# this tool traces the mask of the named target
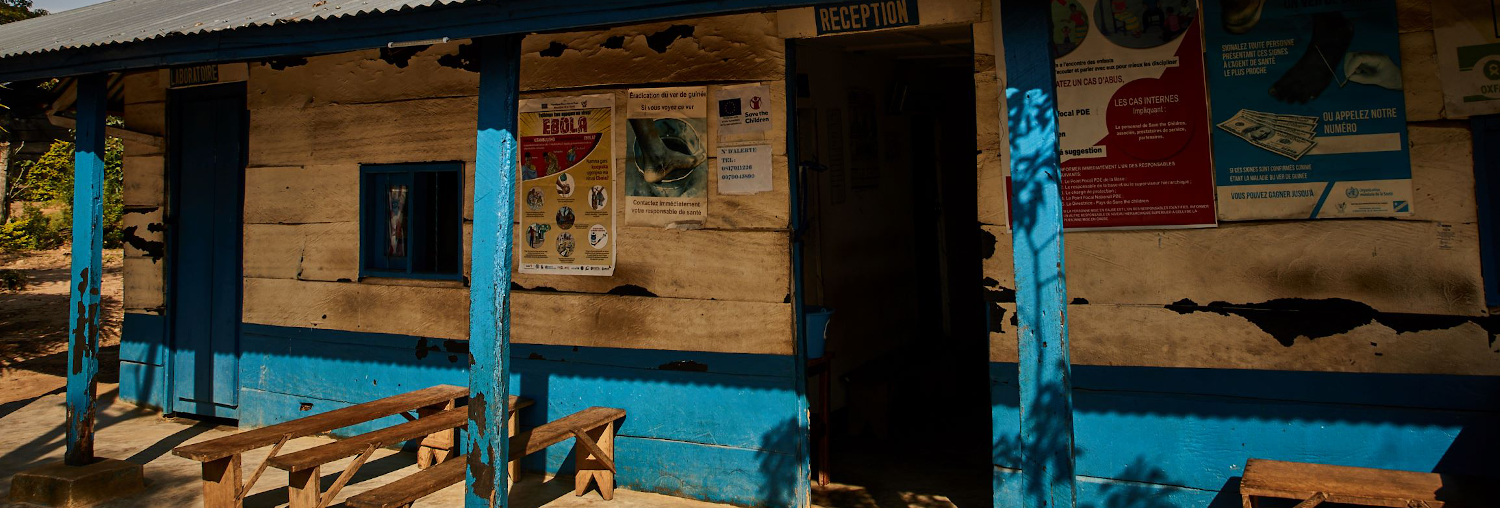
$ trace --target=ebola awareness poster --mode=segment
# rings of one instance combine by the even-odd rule
[[[519,269],[520,273],[609,276],[613,274],[616,256],[615,237],[613,143],[614,95],[606,94],[521,100],[518,109],[520,223],[522,238]]]
[[[1196,0],[1052,0],[1052,44],[1057,85],[1061,155],[1064,227],[1071,230],[1113,228],[1200,227],[1216,225],[1207,120],[1208,116],[1201,53],[1201,23]]]
[[[1431,4],[1438,61],[1445,98],[1444,110],[1449,118],[1500,113],[1500,0],[1433,0]]]
[[[1231,220],[1401,216],[1411,214],[1412,190],[1395,0],[1204,0],[1208,77],[1212,103],[1213,141],[1220,219]]]
[[[707,87],[687,87],[640,89],[628,90],[626,146],[627,154],[625,177],[627,221],[629,225],[687,227],[701,226],[707,215],[707,185],[709,177],[709,141],[707,127]]]

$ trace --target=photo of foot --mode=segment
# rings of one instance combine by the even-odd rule
[[[1127,48],[1140,49],[1160,46],[1176,39],[1185,32],[1198,15],[1197,5],[1194,0],[1099,0],[1093,13],[1096,29],[1112,43]],[[1058,8],[1054,5],[1054,13]]]
[[[699,119],[662,118],[658,119],[630,119],[631,137],[629,165],[626,172],[628,196],[680,197],[701,197],[706,194],[707,186],[706,166],[708,158],[705,139],[701,133],[706,131],[706,121]]]

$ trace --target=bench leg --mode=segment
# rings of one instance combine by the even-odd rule
[[[321,477],[319,466],[314,468],[289,473],[289,483],[288,487],[289,497],[289,503],[288,508],[316,508],[320,502],[321,487],[320,482]]]
[[[420,443],[418,450],[418,469],[426,469],[432,466],[443,462],[456,455],[456,430],[451,429],[434,433],[423,438]],[[417,412],[419,418],[427,417],[452,408],[456,407],[456,401],[449,401],[445,403],[419,408]]]
[[[604,463],[594,458],[584,446],[576,446],[575,451],[575,462],[577,466],[577,473],[575,477],[575,496],[583,496],[591,480],[596,481],[601,495],[604,500],[612,500],[615,486],[615,473],[608,468]],[[614,449],[615,423],[611,422],[599,428],[586,432],[589,437],[595,440],[601,450],[609,455],[611,459],[616,458]]]
[[[240,508],[242,504],[242,498],[239,492],[241,481],[241,457],[238,453],[228,457],[202,463],[203,501],[204,508]]]
[[[519,477],[520,471],[520,460],[514,460],[507,463],[507,485],[512,486]],[[508,416],[508,424],[507,422],[508,431],[507,436],[514,436],[518,434],[519,428],[518,416],[514,410]]]

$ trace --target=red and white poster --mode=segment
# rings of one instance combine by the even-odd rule
[[[1209,227],[1217,224],[1201,33],[1201,17],[1196,0],[1052,0],[1052,44],[1057,84],[1064,223],[1065,229]]]

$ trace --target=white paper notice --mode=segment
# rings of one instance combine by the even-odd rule
[[[747,140],[762,139],[771,127],[771,111],[770,90],[768,86],[759,84],[727,86],[718,90],[715,97],[718,113],[717,125],[720,140]]]
[[[754,145],[752,146],[731,146],[718,148],[718,193],[724,195],[742,195],[772,191],[772,150],[770,145]]]

